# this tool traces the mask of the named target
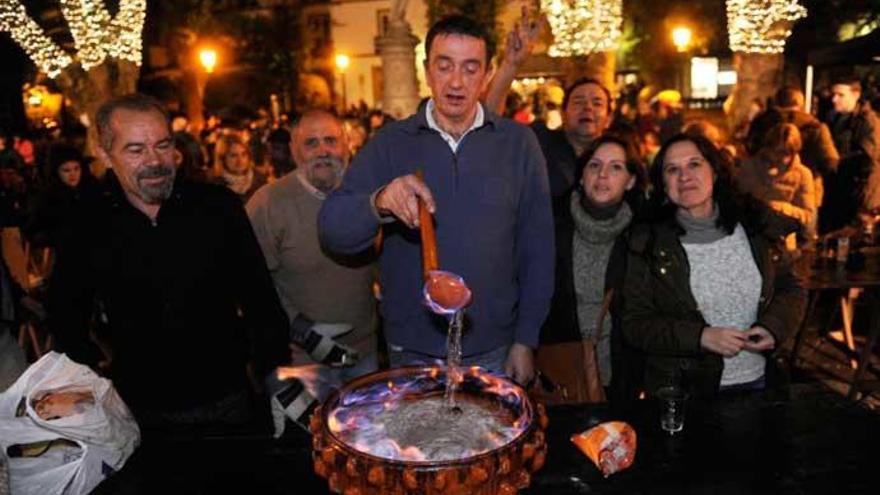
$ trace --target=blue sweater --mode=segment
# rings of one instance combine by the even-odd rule
[[[534,134],[526,127],[487,112],[485,124],[464,136],[455,154],[439,134],[427,125],[424,104],[417,114],[384,127],[357,155],[339,188],[324,201],[319,218],[319,237],[324,248],[332,252],[355,253],[370,247],[379,231],[380,221],[370,204],[370,195],[396,178],[421,170],[437,204],[435,220],[440,268],[462,275],[473,292],[473,302],[467,311],[463,348],[465,357],[517,342],[536,348],[540,329],[547,314],[553,290],[554,264],[554,231],[545,161]],[[379,264],[383,298],[382,311],[387,342],[412,350],[437,356],[445,356],[447,320],[432,314],[422,303],[422,264],[419,232],[397,221],[382,225],[384,242]]]

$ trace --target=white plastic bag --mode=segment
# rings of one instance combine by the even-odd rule
[[[75,495],[88,493],[107,477],[120,469],[139,444],[140,432],[136,421],[109,381],[100,377],[89,368],[74,362],[62,354],[50,352],[28,368],[20,378],[0,396],[0,446],[5,454],[11,446],[31,445],[40,442],[63,439],[71,442],[57,442],[43,454],[33,457],[13,457],[8,459],[11,493],[18,495]],[[34,403],[47,393],[60,391],[90,392],[95,402],[70,415],[50,420],[43,420],[34,409]]]

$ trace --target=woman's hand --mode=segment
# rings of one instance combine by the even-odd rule
[[[762,327],[758,326],[755,326],[745,332],[747,339],[744,348],[749,351],[756,352],[762,352],[772,350],[775,348],[775,338],[769,331]]]
[[[729,358],[738,355],[741,350],[745,348],[748,343],[747,332],[734,328],[708,327],[704,329],[700,338],[700,344],[703,349]]]

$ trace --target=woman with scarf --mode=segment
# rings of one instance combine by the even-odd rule
[[[622,326],[626,341],[645,353],[645,386],[650,393],[673,384],[684,388],[691,396],[712,397],[720,391],[753,391],[784,384],[772,382],[776,363],[773,355],[801,321],[806,297],[780,247],[780,239],[797,228],[796,223],[753,200],[739,196],[734,189],[728,168],[718,149],[704,137],[680,134],[663,145],[651,170],[653,224],[633,227],[623,293]]]
[[[630,371],[636,363],[622,346],[614,310],[611,317],[603,318],[599,329],[600,315],[608,311],[609,303],[619,300],[613,296],[622,286],[625,263],[626,232],[632,220],[640,210],[645,191],[646,173],[635,144],[613,134],[604,134],[594,141],[577,162],[578,185],[571,192],[568,208],[557,211],[556,228],[556,283],[550,313],[542,329],[539,362],[557,361],[552,355],[555,344],[586,341],[586,345],[595,344],[595,355],[602,387],[609,389],[612,398],[634,395],[637,386]],[[561,375],[566,367],[578,373],[582,367],[569,362],[562,362],[563,370],[557,371],[557,381],[567,381]],[[546,365],[542,372],[550,379],[554,379]],[[593,367],[586,370],[588,374],[594,371]]]
[[[227,187],[234,192],[246,203],[256,190],[267,183],[267,176],[255,169],[247,142],[237,134],[227,134],[220,137],[215,145],[214,158],[215,177],[214,182]]]

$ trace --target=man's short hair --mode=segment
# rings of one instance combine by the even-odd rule
[[[562,104],[562,108],[563,110],[567,109],[570,98],[574,91],[581,86],[592,84],[598,86],[605,94],[607,101],[608,112],[611,113],[613,103],[611,93],[609,89],[597,79],[589,77],[584,77],[578,79],[566,88]]]
[[[862,94],[862,87],[861,82],[858,77],[852,76],[840,76],[842,77],[835,78],[832,83],[832,86],[837,85],[845,85],[849,86],[852,91],[858,93]]]
[[[153,97],[138,93],[132,93],[113,98],[101,105],[96,114],[95,120],[100,144],[103,149],[108,151],[112,148],[113,138],[114,138],[111,126],[111,119],[114,112],[118,110],[126,110],[138,112],[148,112],[155,111],[161,115],[166,125],[170,125],[169,116],[168,112],[163,104]]]
[[[301,113],[295,120],[293,124],[294,128],[300,124],[304,120],[320,116],[325,116],[337,122],[341,125],[343,121],[338,115],[331,111],[323,108],[308,108]]]
[[[337,123],[343,131],[345,135],[345,127],[342,119],[332,112],[321,108],[311,108],[302,112],[295,121],[292,127],[291,138],[298,136],[300,124],[305,120],[318,117],[325,117],[330,119]]]
[[[485,42],[486,58],[486,65],[489,65],[495,53],[495,45],[494,41],[489,34],[485,26],[466,16],[460,15],[452,15],[443,18],[433,24],[426,37],[425,47],[426,53],[426,60],[430,60],[430,54],[433,41],[437,36],[458,35],[471,37],[480,39]]]
[[[803,92],[799,88],[792,86],[784,86],[778,90],[775,96],[776,105],[781,108],[793,108],[791,107],[803,108],[805,103],[805,97]]]

